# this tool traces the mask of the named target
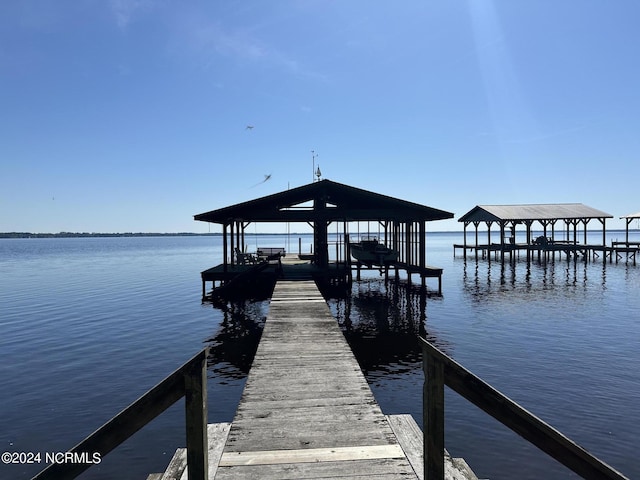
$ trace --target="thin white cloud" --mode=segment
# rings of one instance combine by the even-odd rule
[[[229,28],[223,25],[218,21],[209,21],[200,17],[185,16],[180,27],[178,42],[202,59],[208,66],[218,55],[248,63],[260,63],[270,65],[293,75],[321,80],[326,80],[326,76],[309,68],[286,52],[277,48],[255,35],[248,28]]]
[[[217,52],[224,55],[236,56],[245,59],[258,59],[267,56],[266,48],[254,39],[240,31],[229,32],[222,29],[218,24],[210,28],[203,29],[200,33],[203,37],[204,45],[212,47]]]
[[[136,14],[142,10],[148,10],[152,5],[152,0],[110,0],[110,5],[118,27],[122,30],[126,29]]]

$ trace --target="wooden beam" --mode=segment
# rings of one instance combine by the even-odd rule
[[[219,467],[229,467],[249,465],[271,465],[286,464],[346,461],[378,459],[406,458],[400,444],[391,444],[388,445],[354,446],[322,448],[293,449],[279,450],[265,450],[241,452],[226,452],[222,454]]]
[[[226,275],[228,271],[228,254],[227,233],[227,223],[223,224],[223,271]]]
[[[208,442],[207,425],[208,421],[207,408],[207,389],[206,385],[207,375],[207,365],[206,356],[198,362],[193,363],[190,369],[185,372],[184,377],[185,405],[186,431],[187,461],[189,480],[208,480]]]
[[[585,479],[590,480],[630,480],[619,472],[597,458],[555,429],[492,387],[424,339],[419,337],[424,356],[431,357],[444,368],[444,383],[450,388],[543,451]],[[429,442],[438,442],[440,434],[436,429],[435,434],[439,437]],[[438,379],[439,371],[430,373]],[[428,365],[432,360],[427,360]]]
[[[423,344],[423,369],[425,377],[423,389],[424,453],[425,465],[424,480],[444,480],[444,370],[443,363],[429,353]]]
[[[194,363],[202,362],[208,356],[208,348],[205,348],[181,367],[175,371],[133,403],[69,451],[78,453],[89,452],[93,454],[98,453],[103,457],[180,399],[185,393],[184,375],[189,371]],[[91,463],[74,464],[70,463],[51,464],[31,480],[54,480],[62,478],[74,478],[90,467]]]

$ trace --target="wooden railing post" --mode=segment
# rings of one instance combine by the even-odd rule
[[[448,387],[549,455],[585,479],[590,480],[629,480],[625,476],[597,458],[555,429],[495,389],[424,339],[419,337],[422,348],[425,377],[423,405],[425,462],[425,480],[442,479],[444,452],[444,409],[443,384]]]
[[[179,368],[73,448],[68,452],[98,454],[103,457],[114,449],[184,396],[186,397],[187,442],[190,480],[207,480],[208,466],[206,366],[209,348],[205,348],[186,363]],[[73,479],[90,467],[92,463],[53,463],[33,477],[32,480],[48,480]],[[195,471],[191,477],[191,468]]]
[[[207,363],[208,349],[205,349],[199,361],[194,363],[184,376],[185,400],[186,430],[187,462],[188,476],[190,480],[208,480],[208,445],[207,424],[208,420],[207,407]]]
[[[423,369],[425,377],[423,389],[423,431],[424,439],[423,443],[424,455],[424,480],[444,480],[444,364],[429,353],[424,343],[422,347],[423,363]]]

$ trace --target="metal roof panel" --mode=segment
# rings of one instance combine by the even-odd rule
[[[460,218],[458,222],[473,222],[477,221],[481,222],[512,221],[522,221],[526,220],[533,221],[540,220],[573,219],[613,218],[612,215],[580,203],[565,203],[561,204],[532,204],[510,205],[478,205]]]

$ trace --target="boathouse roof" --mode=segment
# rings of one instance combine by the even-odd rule
[[[527,221],[537,221],[541,220],[545,221],[579,219],[579,220],[613,218],[612,215],[580,203],[563,203],[561,204],[533,204],[511,205],[478,205],[461,217],[458,221],[467,223],[480,222],[493,222],[508,221],[512,222]]]
[[[638,212],[636,213],[627,215],[620,217],[621,219],[624,218],[629,219],[633,219],[640,218],[640,212]]]
[[[452,218],[453,213],[346,185],[325,179],[278,193],[193,216],[195,220],[223,224],[228,224],[234,221],[259,222],[303,222],[320,220],[331,221],[364,221],[371,220],[428,221]]]

